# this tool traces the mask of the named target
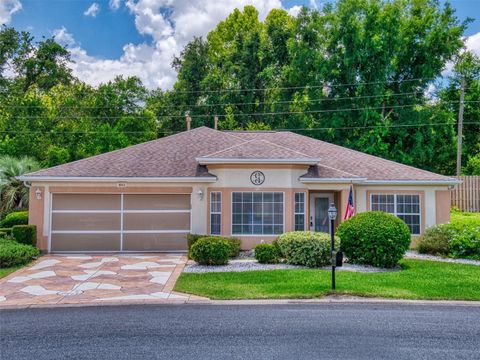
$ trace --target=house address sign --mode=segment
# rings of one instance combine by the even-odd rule
[[[265,180],[265,175],[260,171],[255,171],[251,174],[250,179],[252,183],[252,184],[257,185],[257,186],[263,184]]]

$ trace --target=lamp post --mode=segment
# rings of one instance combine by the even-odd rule
[[[337,214],[337,210],[334,203],[331,203],[329,208],[328,209],[328,215],[330,220],[330,224],[331,246],[331,250],[332,272],[332,289],[335,290],[335,275],[336,257],[334,239],[334,222],[336,218]]]

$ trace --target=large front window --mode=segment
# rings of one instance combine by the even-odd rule
[[[392,194],[373,194],[371,197],[371,210],[376,211],[384,211],[395,215],[404,221],[408,226],[412,234],[420,234],[420,195]]]
[[[284,196],[283,192],[232,192],[232,235],[276,235],[284,232]]]

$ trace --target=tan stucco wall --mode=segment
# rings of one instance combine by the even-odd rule
[[[48,235],[44,235],[44,217],[45,195],[45,187],[41,186],[31,186],[29,193],[29,224],[37,226],[37,247],[42,251],[48,251]],[[35,192],[37,188],[41,191],[42,195],[40,200],[36,199]]]
[[[438,190],[435,192],[436,196],[436,224],[449,223],[450,219],[451,195],[449,190]]]

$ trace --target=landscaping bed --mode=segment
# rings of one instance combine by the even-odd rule
[[[365,273],[349,271],[338,271],[337,276],[337,290],[334,294],[405,299],[467,300],[480,301],[480,267],[472,265],[456,264],[423,260],[404,259],[400,261],[401,271],[396,271],[377,273]],[[178,280],[175,287],[176,291],[208,297],[214,299],[264,299],[301,298],[316,298],[331,294],[331,271],[320,269],[286,269],[284,270],[232,272],[183,273]]]

